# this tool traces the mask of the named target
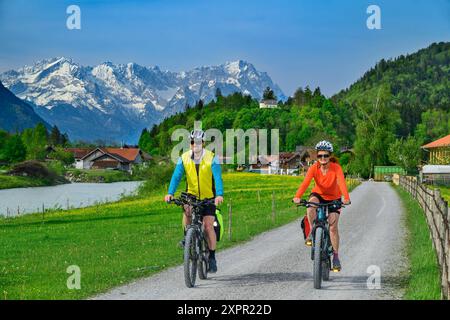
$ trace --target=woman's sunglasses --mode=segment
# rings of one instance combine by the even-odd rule
[[[330,155],[328,154],[321,154],[316,156],[319,158],[322,158],[326,159],[330,157]]]

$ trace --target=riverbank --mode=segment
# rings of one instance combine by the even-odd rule
[[[53,186],[46,186],[0,190],[0,216],[11,217],[33,213],[40,213],[51,214],[52,211],[59,210],[65,210],[95,205],[99,205],[104,203],[117,201],[123,197],[135,195],[142,182],[128,181],[130,182],[102,183],[104,184],[90,183],[76,183]]]
[[[0,174],[0,190],[7,189],[17,188],[30,187],[36,187],[52,185],[46,180],[44,179],[38,179],[29,177],[13,176],[8,175],[4,174]]]
[[[132,175],[125,171],[117,170],[111,170],[91,169],[87,170],[75,169],[67,169],[65,173],[65,177],[68,181],[80,183],[80,182],[87,183],[109,183],[127,181],[135,181],[142,180],[141,178],[135,175]]]
[[[0,285],[3,291],[1,298],[6,299],[79,299],[91,296],[138,278],[150,275],[182,262],[182,254],[177,244],[182,235],[180,207],[165,204],[162,200],[167,188],[159,181],[159,188],[136,199],[125,198],[119,202],[66,211],[56,211],[44,216],[35,214],[12,219],[0,219],[0,274]],[[246,173],[227,173],[223,175],[225,188],[225,202],[222,206],[226,236],[219,244],[219,250],[245,241],[260,233],[295,220],[304,213],[291,204],[291,199],[302,179],[298,177],[250,174]],[[77,265],[82,273],[80,290],[67,289],[67,267]],[[230,202],[232,206],[232,239],[228,239],[228,217],[227,206]],[[274,215],[272,209],[272,195],[274,195]],[[179,190],[184,190],[184,185],[180,185]]]

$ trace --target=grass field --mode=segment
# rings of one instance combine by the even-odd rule
[[[182,263],[182,251],[176,246],[182,235],[180,208],[166,204],[162,200],[166,190],[162,189],[143,199],[127,199],[116,203],[48,214],[44,218],[40,215],[31,215],[13,219],[0,219],[0,293],[2,299],[74,299],[85,298],[138,278],[150,275],[170,266]],[[227,203],[232,202],[233,220],[231,241],[226,238],[218,244],[220,249],[251,239],[255,235],[272,228],[291,222],[303,214],[294,207],[290,201],[301,181],[300,177],[275,176],[241,173],[224,174],[225,202],[222,206],[227,235],[228,224]],[[81,290],[69,290],[66,285],[69,275],[65,270],[72,265],[80,266],[81,273]],[[276,219],[272,220],[272,191],[275,196]],[[261,201],[256,197],[259,189]]]
[[[405,299],[416,300],[429,300],[440,299],[440,274],[436,254],[433,248],[427,223],[423,212],[418,203],[407,192],[397,186],[396,188],[401,198],[406,211],[406,221],[408,229],[407,249],[407,253],[410,265],[406,283]]]
[[[0,174],[0,189],[18,188],[25,187],[31,187],[46,186],[51,184],[42,179],[38,179],[34,178],[17,176],[13,176],[2,174]]]
[[[450,202],[450,187],[444,187],[443,186],[439,187],[439,188],[441,192],[442,197],[448,202]]]

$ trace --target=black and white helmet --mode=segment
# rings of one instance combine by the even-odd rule
[[[193,140],[202,140],[204,143],[205,139],[205,132],[202,130],[192,130],[190,135],[190,139]]]
[[[333,144],[328,141],[325,140],[318,142],[315,147],[316,150],[319,151],[327,151],[331,153],[333,152]]]

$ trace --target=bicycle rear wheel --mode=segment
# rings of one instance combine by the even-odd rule
[[[186,234],[184,252],[184,271],[185,283],[188,288],[192,288],[195,285],[197,269],[197,262],[198,258],[197,251],[197,241],[196,232],[195,228],[189,228]]]
[[[315,289],[319,289],[321,288],[322,276],[322,250],[323,232],[323,228],[319,227],[315,229],[314,244],[314,254],[313,271],[314,287]]]

